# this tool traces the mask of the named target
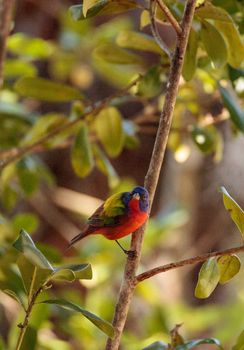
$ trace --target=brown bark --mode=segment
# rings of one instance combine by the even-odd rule
[[[149,167],[145,180],[145,187],[149,190],[151,205],[153,200],[155,193],[168,139],[170,129],[177,95],[180,77],[189,34],[194,13],[195,10],[196,0],[188,0],[186,4],[181,26],[182,30],[181,35],[178,36],[177,45],[172,59],[164,106],[161,115],[153,151]],[[115,311],[113,323],[115,330],[115,336],[113,339],[109,338],[106,346],[106,350],[117,350],[119,347],[120,341],[133,295],[136,283],[136,273],[140,260],[143,238],[145,226],[140,229],[132,236],[131,249],[136,251],[135,259],[127,258],[123,279]]]
[[[0,88],[2,87],[3,83],[3,65],[5,56],[6,46],[6,42],[11,26],[11,19],[13,4],[13,0],[0,0]]]

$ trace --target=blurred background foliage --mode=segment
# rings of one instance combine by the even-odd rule
[[[7,54],[4,64],[4,85],[0,93],[0,118],[1,122],[0,145],[1,186],[0,223],[0,289],[15,289],[22,288],[11,245],[22,228],[32,234],[39,248],[53,264],[92,263],[93,280],[76,281],[72,284],[54,284],[53,289],[44,291],[48,299],[59,297],[75,302],[111,322],[122,275],[125,258],[114,244],[101,237],[87,239],[70,251],[64,252],[67,243],[80,229],[84,221],[109,194],[130,189],[136,184],[142,184],[148,166],[163,102],[170,62],[152,37],[147,1],[97,1],[85,11],[79,1],[57,0],[20,0],[15,3],[12,30],[7,42]],[[143,250],[141,270],[203,252],[234,246],[239,239],[216,191],[223,184],[242,205],[244,198],[242,188],[244,171],[243,150],[244,115],[243,110],[244,82],[244,5],[240,0],[199,1],[189,40],[167,152],[151,218],[147,228]],[[181,331],[187,339],[215,336],[230,349],[244,325],[243,271],[227,286],[220,286],[207,301],[199,301],[193,296],[199,266],[156,276],[138,286],[122,340],[122,349],[135,350],[141,349],[158,340],[168,343],[170,330],[178,323],[185,323]],[[35,310],[31,319],[31,331],[25,336],[32,349],[44,350],[103,349],[106,340],[105,335],[78,314],[41,304]],[[1,291],[0,306],[0,349],[15,349],[18,330],[17,325],[23,316],[16,302]],[[156,24],[161,38],[171,50],[175,47],[176,35],[158,7]],[[167,4],[177,19],[181,19],[184,2],[167,0]],[[129,238],[124,238],[125,244],[129,245]]]

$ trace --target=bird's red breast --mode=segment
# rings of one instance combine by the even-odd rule
[[[128,212],[122,217],[121,222],[118,226],[114,227],[113,226],[109,227],[104,227],[100,228],[93,232],[93,234],[100,234],[104,235],[107,239],[114,240],[116,240],[126,236],[132,233],[138,229],[147,219],[148,218],[148,214],[147,213],[140,210],[139,204],[139,200],[135,199],[131,199],[129,203],[128,204]]]

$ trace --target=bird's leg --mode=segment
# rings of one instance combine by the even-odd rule
[[[136,254],[136,252],[131,250],[127,250],[123,248],[123,246],[118,242],[120,241],[116,240],[115,241],[125,254],[131,258],[134,258]]]

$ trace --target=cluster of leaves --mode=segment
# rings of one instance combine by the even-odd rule
[[[19,303],[26,315],[26,319],[28,320],[32,312],[33,307],[37,304],[49,304],[58,306],[74,312],[78,312],[90,321],[108,336],[112,337],[114,333],[111,325],[107,322],[76,304],[64,299],[48,299],[40,300],[39,296],[42,292],[51,288],[54,282],[73,282],[77,280],[91,279],[92,275],[91,264],[71,264],[55,267],[51,264],[43,254],[35,245],[29,234],[25,231],[21,230],[20,235],[13,244],[14,249],[18,251],[17,258],[15,253],[11,250],[2,253],[0,260],[1,264],[1,273],[4,274],[1,278],[1,282],[0,286],[3,291]],[[27,335],[23,341],[30,346],[28,334],[31,337],[32,348],[36,347],[38,326],[25,334]],[[22,329],[30,325],[23,323],[18,326]],[[16,263],[18,271],[14,268]],[[4,269],[2,267],[7,262]],[[20,343],[19,346],[25,346]]]
[[[155,342],[148,346],[142,349],[145,350],[189,350],[195,348],[200,345],[204,344],[213,345],[216,350],[216,348],[220,349],[224,349],[218,339],[212,338],[197,339],[193,340],[185,341],[181,334],[178,331],[180,325],[178,325],[170,332],[171,338],[171,342],[170,344],[166,344],[163,342],[159,341]],[[241,350],[243,347],[244,342],[243,336],[244,338],[244,330],[239,336],[236,343],[232,348],[232,350]]]
[[[206,298],[210,296],[219,283],[224,284],[230,281],[239,271],[241,267],[241,261],[237,256],[233,254],[234,255],[224,255],[218,258],[214,257],[207,260],[202,266],[199,273],[198,280],[195,291],[195,296],[199,298]],[[221,188],[221,192],[223,193],[223,199],[225,207],[229,212],[232,219],[238,228],[240,232],[243,240],[244,236],[244,213],[241,208],[228,193],[225,188]]]

